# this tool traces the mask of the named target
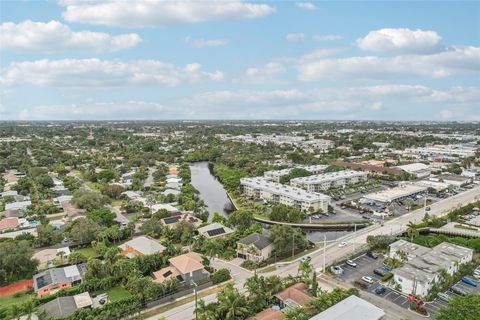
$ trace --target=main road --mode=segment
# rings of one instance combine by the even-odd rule
[[[421,208],[383,223],[368,227],[342,237],[332,243],[327,244],[325,251],[325,260],[326,266],[352,253],[361,245],[366,245],[366,240],[368,235],[396,235],[404,232],[408,223],[411,221],[415,223],[420,223],[425,214],[424,208]],[[430,216],[440,217],[444,216],[452,210],[473,202],[480,200],[480,185],[472,189],[439,201],[430,205],[431,210],[428,212]],[[193,319],[195,306],[193,302],[172,309],[160,315],[154,316],[148,319],[151,320],[158,319],[162,316],[168,320],[185,319]],[[263,274],[264,276],[277,275],[284,277],[290,275],[297,275],[300,259],[297,260],[287,265],[279,265],[275,271]],[[227,266],[234,275],[235,285],[238,289],[243,289],[243,284],[248,274],[247,272],[242,272],[240,268],[235,268],[230,264]],[[312,258],[311,263],[315,268],[322,268],[324,260],[323,248],[322,248],[310,254]],[[216,300],[216,293],[202,298],[207,302],[212,302]],[[341,242],[347,242],[343,248],[337,245]]]

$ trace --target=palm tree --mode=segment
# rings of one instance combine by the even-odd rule
[[[219,315],[221,319],[230,320],[241,319],[245,319],[250,313],[247,307],[247,302],[246,297],[241,294],[234,288],[232,284],[230,284],[225,287],[225,290],[218,295],[218,300],[219,304],[217,310]]]
[[[419,230],[418,232],[417,227],[411,220],[407,225],[407,236],[410,237],[411,241],[412,243],[413,241],[413,239],[419,235]]]
[[[313,269],[312,266],[309,261],[305,260],[300,263],[298,267],[298,273],[301,274],[302,278],[308,278]]]

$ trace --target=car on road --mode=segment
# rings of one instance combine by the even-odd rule
[[[342,242],[337,246],[340,247],[344,247],[348,244],[346,242]]]
[[[312,258],[309,256],[305,256],[307,257],[304,257],[300,260],[303,262],[308,261],[306,262],[310,262]]]
[[[378,254],[371,252],[369,252],[365,255],[367,256],[374,259],[378,259]]]
[[[472,279],[471,279],[467,277],[464,277],[460,280],[463,280],[461,281],[471,286],[475,287],[477,286],[477,282]]]
[[[357,265],[354,261],[350,260],[348,260],[347,259],[346,264],[352,267],[357,267]]]
[[[368,276],[364,276],[360,279],[370,284],[374,283],[374,282],[373,278],[372,278]]]
[[[431,207],[429,206],[425,208],[426,211],[430,211],[431,209]]]
[[[448,302],[450,297],[448,294],[444,293],[439,293],[438,296],[439,299],[443,301]]]
[[[379,295],[385,293],[386,289],[384,286],[381,285],[379,286],[375,289],[375,293]]]

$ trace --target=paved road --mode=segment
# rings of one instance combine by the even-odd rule
[[[366,243],[366,239],[368,235],[380,235],[397,234],[404,231],[409,221],[417,223],[423,219],[424,215],[424,208],[413,211],[410,213],[385,222],[383,225],[377,225],[371,226],[340,238],[335,242],[326,245],[326,264],[337,260],[353,252],[355,248]],[[438,217],[446,215],[449,211],[480,199],[480,186],[446,199],[440,201],[431,205],[431,209],[429,215]],[[194,319],[194,313],[195,303],[191,302],[168,311],[160,315],[149,318],[149,320],[154,320],[159,319],[161,315],[168,320],[187,319]],[[245,279],[249,277],[249,273],[240,268],[227,263],[216,260],[214,266],[217,268],[222,266],[229,268],[234,276],[235,282],[238,289],[243,291],[243,286]],[[284,277],[288,275],[297,275],[298,270],[299,260],[288,265],[280,266],[275,271],[263,275],[267,276],[275,274]],[[391,315],[400,310],[384,299],[378,299],[373,295],[369,295],[368,299],[374,303],[389,310],[387,314]],[[312,257],[311,264],[316,268],[322,267],[323,263],[323,248],[309,255]],[[387,319],[416,319],[403,312],[397,316],[392,316]],[[216,293],[203,298],[207,302],[211,302],[216,300]],[[346,242],[346,247],[338,247],[339,242]]]

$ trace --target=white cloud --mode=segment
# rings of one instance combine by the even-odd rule
[[[48,60],[41,60],[11,63],[2,74],[0,82],[6,85],[23,84],[31,84],[37,86],[70,87],[101,87],[147,85],[174,86],[187,83],[196,83],[202,81],[218,81],[223,80],[223,73],[219,71],[209,72],[202,71],[200,64],[194,63],[181,67],[156,60],[139,60],[126,62],[115,60],[111,61],[95,59],[76,59]]]
[[[370,104],[370,109],[375,110],[380,110],[384,109],[384,104],[381,102],[376,102],[371,105]]]
[[[202,39],[204,38],[198,39],[193,39],[189,36],[185,38],[185,42],[190,46],[196,48],[211,47],[224,46],[228,44],[228,39]]]
[[[313,40],[318,41],[330,41],[341,40],[342,38],[342,36],[338,35],[314,35],[312,38]]]
[[[305,35],[302,33],[291,33],[286,35],[286,40],[292,42],[301,40],[305,38]]]
[[[251,67],[246,69],[244,74],[238,79],[234,79],[233,83],[254,84],[268,84],[281,83],[282,81],[279,77],[279,75],[287,71],[282,63],[274,61],[268,63],[261,67]]]
[[[316,5],[310,2],[297,2],[296,5],[298,8],[308,10],[312,10],[316,9]]]
[[[382,29],[371,31],[363,38],[357,39],[357,43],[360,48],[364,50],[385,52],[392,51],[398,51],[414,53],[418,53],[431,52],[436,49],[441,39],[441,38],[435,31],[426,31],[418,29],[414,30],[403,28],[385,28]]]
[[[315,52],[311,54],[309,59],[299,58],[297,64],[300,80],[305,81],[314,81],[322,79],[376,80],[411,77],[444,78],[457,75],[470,74],[477,74],[480,70],[480,47],[470,47],[453,47],[448,50],[437,53],[426,55],[403,55],[391,57],[364,56],[360,57],[336,58],[331,58],[327,59],[320,56],[316,56]]]
[[[446,109],[444,109],[440,111],[440,114],[441,118],[449,120],[450,119],[454,116],[454,112],[451,112],[453,111]]]
[[[68,51],[89,51],[100,52],[117,51],[134,47],[142,41],[140,37],[135,33],[113,36],[106,33],[86,31],[74,32],[68,26],[53,20],[45,23],[27,20],[20,23],[5,22],[0,25],[0,41],[2,50],[10,50],[20,52],[29,52],[52,53]]]
[[[142,27],[165,26],[183,23],[196,23],[208,21],[215,21],[235,19],[250,19],[262,17],[271,14],[275,12],[275,8],[266,4],[245,2],[240,0],[220,1],[181,1],[147,0],[126,1],[118,0],[64,0],[59,2],[65,6],[65,10],[62,14],[66,21],[99,25],[104,25],[120,27]]]

